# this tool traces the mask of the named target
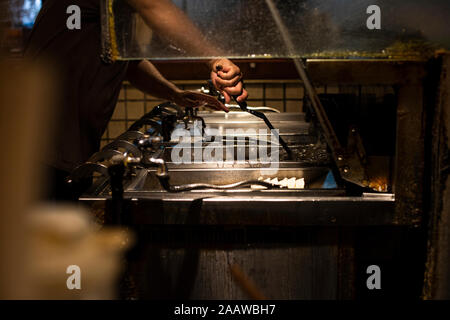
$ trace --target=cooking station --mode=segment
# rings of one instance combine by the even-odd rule
[[[376,98],[369,94],[356,98],[351,94],[319,93],[320,107],[330,126],[325,128],[318,119],[316,109],[307,95],[302,112],[284,113],[267,106],[249,105],[247,111],[235,104],[228,105],[230,113],[205,110],[184,109],[168,102],[156,106],[71,174],[71,184],[94,178],[79,200],[101,214],[100,221],[128,226],[138,235],[138,245],[129,258],[139,298],[242,299],[250,298],[231,270],[237,265],[261,288],[261,292],[274,299],[346,299],[360,296],[365,275],[362,268],[373,261],[393,261],[404,270],[407,265],[416,265],[404,277],[423,274],[419,262],[422,234],[419,227],[423,220],[424,128],[421,117],[428,100],[423,82],[428,72],[423,61],[369,60],[327,60],[306,60],[311,82],[320,84],[373,86],[381,84],[395,88]],[[274,67],[261,63],[275,77],[299,77],[290,61],[278,61]],[[265,121],[251,113],[248,109],[263,113],[285,142],[291,154],[282,145],[276,134],[271,134]],[[253,77],[249,61],[240,61],[240,67],[249,78]],[[158,67],[171,78],[172,66],[161,62]],[[287,278],[280,287],[279,275],[285,273]],[[199,85],[198,90],[208,93],[208,85]],[[399,252],[396,248],[412,248]],[[358,105],[357,101],[369,101]]]
[[[367,265],[379,265],[391,280],[383,293],[388,297],[419,296],[423,282],[426,239],[426,208],[429,189],[427,169],[432,113],[440,67],[430,56],[423,39],[410,43],[394,23],[392,32],[377,37],[360,27],[359,21],[352,25],[332,6],[325,4],[316,7],[313,1],[263,1],[257,2],[233,1],[224,12],[222,1],[187,1],[184,8],[211,42],[218,41],[243,72],[245,81],[294,81],[303,88],[302,106],[295,112],[279,112],[270,101],[228,104],[229,113],[183,108],[169,102],[157,105],[72,173],[69,179],[73,186],[88,185],[80,199],[110,224],[127,226],[137,234],[138,244],[128,257],[130,282],[136,284],[137,298],[240,299],[265,297],[275,299],[353,299],[377,294],[366,289]],[[167,79],[196,82],[197,90],[220,99],[220,95],[204,81],[210,77],[203,66],[212,57],[192,56],[175,48],[161,45],[161,39],[146,40],[151,31],[144,32],[140,18],[123,8],[124,2],[109,0],[103,8],[102,41],[104,62],[149,58]],[[247,282],[253,282],[259,294],[248,290]],[[325,13],[316,16],[317,8]],[[338,89],[327,93],[327,87]]]
[[[231,113],[183,110],[170,102],[156,107],[131,126],[127,131],[74,171],[70,179],[75,182],[87,178],[94,173],[98,173],[92,186],[80,199],[84,201],[105,201],[113,197],[109,166],[123,171],[121,200],[133,202],[133,218],[141,222],[161,221],[165,223],[182,222],[193,201],[201,201],[201,212],[206,216],[205,224],[248,224],[255,225],[268,224],[291,225],[337,224],[350,225],[359,223],[366,215],[368,224],[389,224],[394,208],[394,194],[387,192],[380,192],[367,188],[347,187],[350,183],[340,178],[319,127],[303,113],[279,113],[269,108],[254,108],[250,110],[262,110],[272,124],[277,129],[292,153],[292,159],[279,143],[275,135],[271,135],[264,121],[247,112],[240,112],[238,106],[230,105]],[[173,140],[173,132],[189,133],[187,141]],[[138,209],[138,207],[147,208],[152,202],[161,205],[163,211]],[[124,208],[120,220],[126,220],[130,213]],[[210,159],[204,159],[208,148],[213,155]],[[180,164],[172,159],[178,155]],[[209,136],[208,132],[215,132],[214,137]],[[264,152],[263,159],[256,156]]]

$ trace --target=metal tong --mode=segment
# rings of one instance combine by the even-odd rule
[[[287,152],[288,158],[292,160],[292,152],[291,150],[286,143],[275,129],[264,113],[255,110],[249,109],[247,108],[247,104],[245,101],[241,102],[237,101],[237,96],[232,96],[236,103],[238,104],[242,111],[247,112],[263,120],[271,131],[278,139],[279,143],[282,145],[283,149]]]
[[[268,127],[271,131],[277,138],[280,144],[286,152],[288,156],[288,159],[292,160],[293,159],[293,155],[291,150],[286,143],[275,129],[269,120],[264,113],[255,110],[249,109],[247,104],[245,101],[241,102],[237,101],[238,96],[231,96],[238,105],[242,111],[247,112],[263,120]],[[222,66],[218,65],[217,67],[216,65],[216,70],[218,71],[222,70]],[[214,88],[211,81],[207,81],[210,88]]]

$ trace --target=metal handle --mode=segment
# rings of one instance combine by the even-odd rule
[[[275,130],[275,129],[269,120],[264,113],[254,110],[248,109],[248,104],[244,101],[240,102],[237,100],[238,96],[232,96],[235,101],[243,111],[247,112],[263,120],[272,132],[278,139],[279,143],[282,145],[283,149],[287,152],[288,158],[292,160],[293,157],[292,152],[285,141],[282,138]]]

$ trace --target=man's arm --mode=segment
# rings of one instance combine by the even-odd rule
[[[213,97],[194,92],[185,91],[180,89],[175,85],[163,77],[153,64],[147,60],[143,60],[141,61],[134,61],[130,62],[127,73],[127,76],[132,85],[145,93],[156,97],[174,102],[180,106],[193,107],[206,106],[218,110],[222,110],[228,112],[228,108],[216,99]]]
[[[164,36],[167,40],[171,42],[176,46],[182,48],[193,55],[200,56],[222,56],[222,54],[206,41],[200,31],[182,11],[169,0],[126,0],[140,15],[144,20],[148,26],[152,28],[157,34]]]
[[[190,54],[197,56],[224,56],[221,52],[214,48],[214,46],[206,40],[200,31],[181,10],[177,7],[169,0],[126,0],[140,15],[149,27],[167,39],[175,45],[184,49]],[[230,95],[239,96],[238,100],[245,100],[248,95],[243,86],[241,81],[242,75],[239,68],[227,59],[214,59],[207,62],[212,72],[211,77],[216,88],[223,92],[228,103],[230,100]]]

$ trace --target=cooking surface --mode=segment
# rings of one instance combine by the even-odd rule
[[[242,112],[219,113],[199,112],[186,118],[178,113],[176,122],[172,125],[171,134],[177,129],[193,134],[186,138],[187,145],[180,144],[179,135],[163,142],[158,146],[142,151],[142,158],[147,159],[153,158],[163,161],[171,191],[158,174],[162,167],[138,166],[125,176],[123,183],[123,198],[130,206],[127,210],[132,218],[143,223],[181,223],[192,208],[193,204],[200,201],[206,223],[227,225],[240,224],[272,224],[276,225],[305,224],[337,224],[350,225],[363,222],[372,225],[390,223],[395,204],[395,197],[389,193],[379,193],[351,194],[343,183],[333,175],[334,164],[320,131],[312,122],[307,122],[305,113],[283,113],[265,112],[266,116],[287,143],[293,154],[291,160],[275,138],[269,136],[265,122],[250,114]],[[115,151],[121,153],[131,146],[128,152],[139,153],[136,143],[144,132],[159,136],[154,126],[165,127],[167,119],[160,115],[153,118],[155,122],[121,136],[113,143]],[[80,199],[91,202],[111,199],[111,188],[107,174],[97,178],[91,188]],[[268,147],[267,157],[273,157],[271,162],[261,161],[260,152],[254,153],[262,145]],[[178,163],[172,154],[184,155],[183,147],[189,147],[191,154],[184,158],[189,163]],[[214,146],[214,156],[222,154],[220,162],[214,158],[205,160],[203,156],[206,149]],[[222,190],[218,188],[246,181],[250,183]],[[257,183],[266,181],[275,188],[267,188]],[[239,153],[244,159],[236,160]],[[206,126],[202,129],[202,120]],[[189,191],[183,191],[187,186]]]

